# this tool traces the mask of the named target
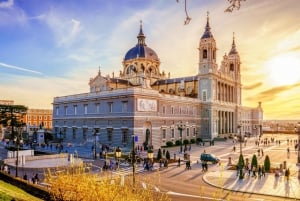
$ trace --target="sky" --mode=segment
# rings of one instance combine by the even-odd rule
[[[102,75],[115,73],[116,76],[122,68],[122,62],[127,51],[136,45],[141,20],[146,38],[146,44],[156,52],[161,62],[160,69],[171,73],[171,77],[178,77],[196,75],[198,68],[198,46],[205,27],[208,11],[211,29],[217,45],[217,59],[219,67],[224,54],[230,51],[234,32],[236,45],[241,59],[241,71],[243,87],[242,96],[242,106],[256,107],[261,101],[264,112],[264,119],[300,119],[300,22],[299,17],[300,0],[250,0],[242,1],[240,9],[229,12],[223,12],[231,4],[226,0],[187,0],[187,13],[192,19],[188,25],[183,25],[186,18],[184,0],[126,0],[0,0],[0,100],[14,100],[14,104],[25,105],[30,108],[51,109],[54,96],[55,97],[89,92],[89,79],[97,75],[100,66]]]

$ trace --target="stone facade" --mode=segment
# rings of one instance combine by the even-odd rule
[[[234,36],[231,49],[228,55],[224,55],[220,68],[216,62],[216,42],[210,30],[209,20],[207,16],[207,22],[204,33],[200,40],[199,47],[199,59],[198,74],[186,77],[174,78],[160,70],[160,61],[156,53],[145,44],[145,37],[141,24],[138,36],[138,43],[127,52],[122,63],[123,67],[118,76],[102,76],[100,69],[97,75],[89,80],[90,92],[86,93],[59,97],[55,97],[53,103],[53,132],[58,137],[63,138],[65,142],[76,143],[82,143],[96,141],[104,144],[128,146],[132,144],[132,135],[138,136],[136,145],[152,146],[156,148],[164,145],[169,141],[175,142],[179,140],[202,138],[210,140],[220,136],[236,135],[238,125],[242,126],[241,133],[253,133],[253,129],[261,128],[263,116],[261,104],[256,108],[243,107],[241,103],[242,86],[240,72],[240,58],[236,48]]]

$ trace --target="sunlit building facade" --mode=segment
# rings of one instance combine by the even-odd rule
[[[132,142],[132,135],[136,136],[136,145],[151,146],[157,148],[164,145],[170,140],[174,143],[178,140],[189,140],[199,138],[211,140],[217,137],[228,137],[236,134],[238,125],[241,125],[241,132],[251,134],[262,125],[263,111],[260,102],[256,108],[243,107],[241,102],[242,92],[240,57],[238,53],[234,38],[228,55],[224,55],[220,67],[216,62],[216,54],[217,46],[209,24],[209,17],[198,46],[199,54],[198,74],[185,77],[171,78],[170,73],[166,73],[160,69],[160,60],[155,51],[146,45],[145,37],[141,24],[137,39],[137,44],[126,53],[122,63],[123,67],[117,75],[103,76],[99,68],[98,74],[89,81],[90,91],[86,93],[55,97],[53,103],[53,133],[64,138],[64,142],[83,143],[95,140],[104,144],[130,146]]]

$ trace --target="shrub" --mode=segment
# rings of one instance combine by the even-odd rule
[[[194,139],[192,139],[190,140],[191,144],[193,144],[197,141]]]
[[[166,159],[170,160],[170,154],[168,150],[166,152]]]
[[[257,169],[258,163],[257,158],[255,154],[254,154],[252,158],[251,164],[251,168],[254,167],[256,167]]]
[[[189,144],[189,140],[187,139],[186,138],[183,142],[184,146],[185,145]]]
[[[238,166],[238,168],[244,167],[245,164],[244,159],[242,153],[239,157]]]
[[[167,143],[166,141],[166,146],[168,147],[172,147],[174,145],[172,141],[168,141]]]
[[[197,138],[196,142],[197,140],[197,143],[202,142],[202,138]]]
[[[181,141],[180,140],[176,140],[175,145],[176,143],[176,147],[177,146],[181,145]]]
[[[264,167],[266,172],[270,172],[271,165],[269,156],[267,154],[264,161]]]
[[[160,160],[162,157],[162,153],[160,148],[158,149],[157,158],[155,159]]]

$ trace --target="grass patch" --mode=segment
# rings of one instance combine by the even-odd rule
[[[41,201],[41,199],[35,197],[29,194],[23,190],[18,188],[17,187],[10,184],[2,181],[0,179],[0,200],[6,201],[10,201],[13,199],[16,201],[28,201],[26,200],[35,201]]]

